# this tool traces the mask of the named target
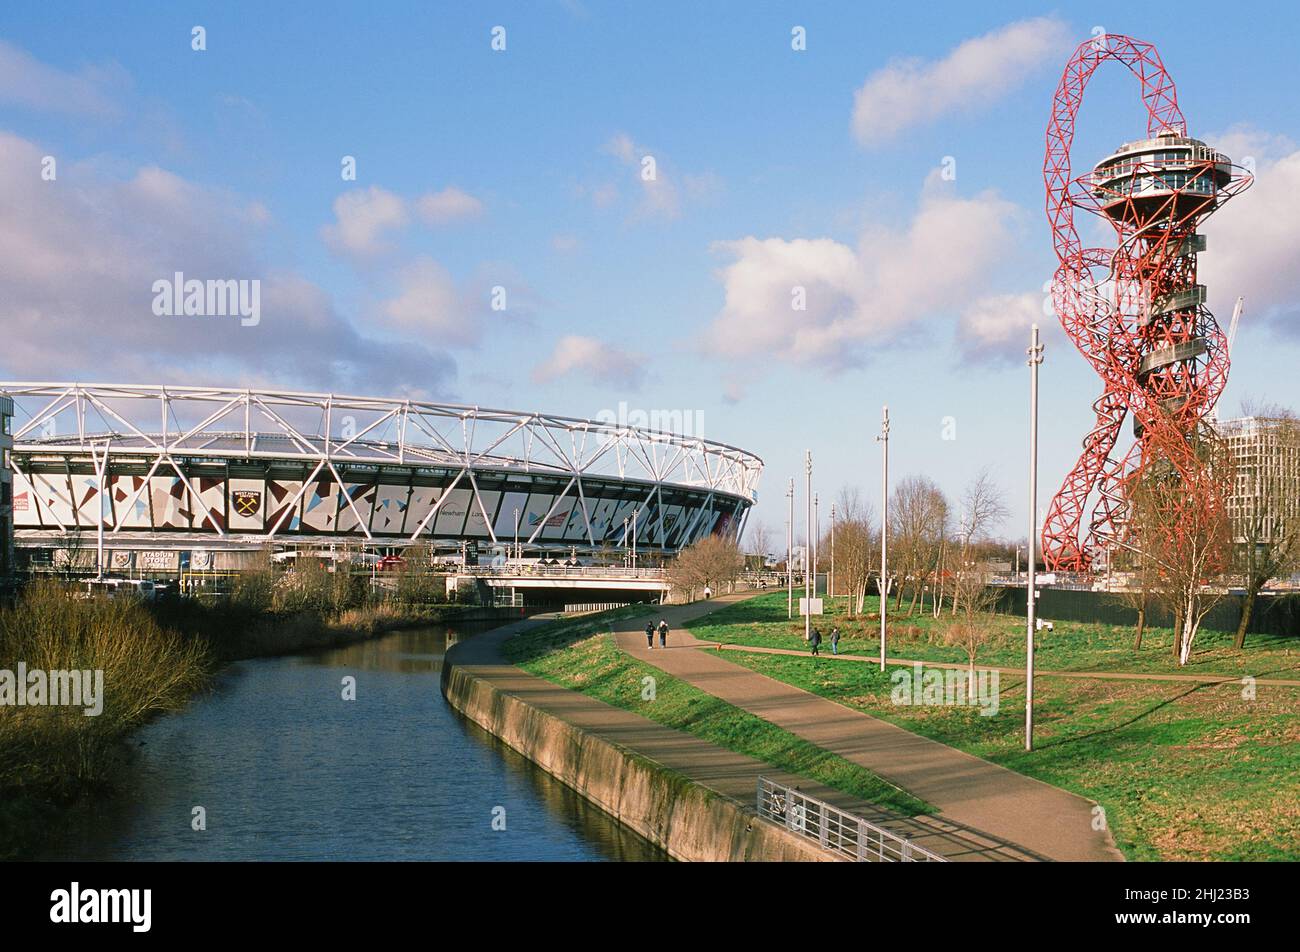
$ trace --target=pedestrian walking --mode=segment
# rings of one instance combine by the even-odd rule
[[[661,619],[659,626],[660,645],[662,649],[666,647],[666,640],[669,630],[668,624],[665,620]]]
[[[647,638],[647,644],[649,649],[653,650],[654,627],[652,622],[646,622],[645,631]]]
[[[838,655],[838,646],[840,635],[837,625],[831,629],[830,642],[832,649],[833,655]]]
[[[819,630],[813,627],[809,640],[811,647],[811,655],[815,656],[819,655],[819,646],[821,642],[821,636]]]

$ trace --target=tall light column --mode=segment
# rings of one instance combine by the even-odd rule
[[[1036,625],[1035,561],[1034,546],[1037,530],[1037,448],[1038,426],[1038,369],[1043,359],[1043,346],[1039,343],[1039,325],[1033,324],[1031,332],[1031,345],[1028,349],[1030,373],[1030,422],[1029,497],[1028,504],[1029,538],[1027,574],[1027,617],[1025,747],[1028,752],[1033,750],[1033,737],[1034,640]]]
[[[813,492],[813,548],[812,552],[813,582],[812,588],[814,597],[816,596],[816,584],[819,562],[820,526],[819,503],[819,493]]]
[[[879,584],[880,592],[880,647],[879,664],[881,673],[885,671],[886,649],[886,619],[888,594],[887,573],[888,501],[888,457],[889,423],[888,408],[886,404],[882,409],[882,421],[880,434],[876,439],[882,443],[882,510],[881,533],[881,563]]]
[[[109,450],[109,441],[105,440],[103,444],[103,452],[102,457],[96,453],[96,444],[91,443],[91,454],[96,474],[97,504],[100,509],[97,520],[97,536],[96,579],[102,579],[104,574],[104,508],[106,473]]]
[[[812,469],[811,451],[807,449],[805,462],[806,482],[806,504],[807,508],[806,519],[806,543],[804,548],[805,584],[805,641],[810,640],[811,630],[811,603],[812,597],[810,572],[811,564],[810,554],[811,550],[810,542],[813,530],[812,495],[811,483]]]
[[[788,616],[791,620],[793,616],[793,567],[792,563],[793,553],[794,484],[794,478],[791,476],[786,494],[789,501],[789,513],[787,521],[787,557],[786,561],[787,569],[788,597]]]
[[[830,560],[830,570],[828,588],[828,597],[834,598],[834,577],[835,555],[835,537],[836,505],[832,502],[831,509],[831,517],[830,540],[831,545]]]

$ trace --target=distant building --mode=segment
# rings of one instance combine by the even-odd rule
[[[13,516],[14,502],[12,485],[11,456],[13,441],[11,430],[14,407],[12,399],[0,395],[0,580],[10,577],[13,570]]]
[[[1227,503],[1234,541],[1243,544],[1251,534],[1259,544],[1277,541],[1286,522],[1300,516],[1300,440],[1297,421],[1260,417],[1245,417],[1218,423],[1218,432],[1226,441],[1236,470],[1233,488]],[[1257,524],[1260,528],[1257,534],[1250,528]]]

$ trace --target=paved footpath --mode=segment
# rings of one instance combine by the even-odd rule
[[[1045,670],[1035,669],[1035,677],[1188,683],[1201,685],[1240,684],[1247,675],[1138,673],[1116,672]],[[810,652],[804,650],[708,642],[709,647],[719,650],[807,657]],[[887,657],[887,665],[908,665],[921,664],[929,668],[966,670],[968,665],[962,661],[957,663]],[[1251,676],[1256,686],[1300,687],[1300,680],[1294,679],[1262,678]],[[824,656],[835,660],[879,664],[878,656],[842,653]],[[978,670],[993,670],[1003,674],[1024,676],[1027,671],[1023,668],[980,665]]]
[[[901,817],[805,777],[782,772],[761,761],[737,753],[539,678],[505,662],[500,649],[505,640],[550,619],[540,618],[519,622],[465,639],[448,650],[447,660],[535,707],[617,743],[681,773],[692,780],[754,808],[758,777],[764,776],[868,819],[954,861],[1033,861],[1047,858],[999,838],[960,826],[941,817]],[[664,615],[675,625],[719,607],[714,603],[667,608]]]
[[[647,649],[644,634],[645,617],[621,620],[614,625],[619,645],[630,654],[868,769],[940,809],[940,818],[958,828],[981,832],[1053,860],[1102,861],[1123,860],[1108,832],[1094,830],[1093,802],[761,674],[728,661],[716,649],[716,643],[700,642],[680,627],[686,620],[752,595],[730,596],[685,606],[665,606],[659,610],[672,627],[667,650]]]

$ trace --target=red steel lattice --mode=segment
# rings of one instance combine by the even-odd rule
[[[1095,424],[1083,441],[1083,452],[1050,504],[1041,529],[1045,565],[1053,571],[1083,571],[1123,536],[1127,494],[1138,475],[1154,464],[1181,480],[1176,506],[1204,512],[1220,512],[1223,503],[1192,440],[1223,390],[1229,365],[1225,336],[1203,303],[1203,289],[1196,282],[1196,253],[1205,247],[1196,225],[1217,206],[1249,185],[1250,176],[1202,142],[1188,138],[1173,82],[1153,45],[1122,35],[1103,35],[1084,42],[1074,51],[1057,89],[1046,139],[1046,210],[1059,263],[1052,285],[1053,305],[1065,331],[1103,381],[1103,392],[1093,405]],[[1138,78],[1148,115],[1148,141],[1127,144],[1092,172],[1073,178],[1070,152],[1085,87],[1095,70],[1109,59],[1123,64]],[[1115,248],[1083,248],[1073,219],[1076,207],[1104,216],[1116,228]],[[1123,423],[1131,412],[1136,439],[1126,452],[1115,454]]]

